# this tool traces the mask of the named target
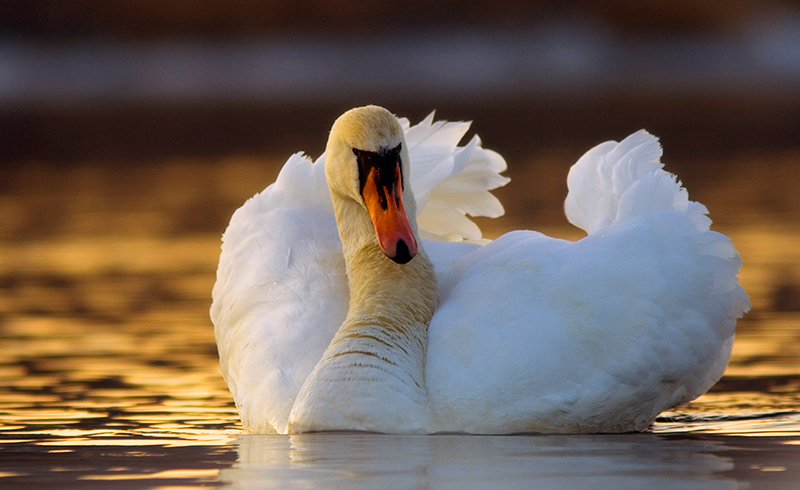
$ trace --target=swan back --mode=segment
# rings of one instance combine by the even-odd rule
[[[688,200],[688,193],[660,164],[661,149],[655,137],[641,131],[620,142],[607,142],[589,151],[571,170],[566,208],[570,221],[590,233],[578,242],[552,239],[536,232],[514,231],[454,261],[439,277],[441,305],[430,325],[426,378],[438,430],[475,433],[520,432],[611,432],[644,430],[661,411],[689,401],[704,393],[721,377],[730,357],[736,321],[749,307],[749,300],[736,277],[742,263],[729,238],[710,230],[705,206]]]

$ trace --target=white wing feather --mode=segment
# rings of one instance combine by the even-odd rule
[[[742,264],[728,237],[709,230],[705,207],[692,201],[674,177],[661,169],[659,144],[653,136],[640,131],[620,143],[607,142],[588,152],[571,170],[566,210],[571,222],[590,232],[586,238],[575,242],[553,239],[535,232],[512,232],[456,260],[450,268],[440,268],[440,306],[430,325],[426,377],[438,430],[476,432],[582,432],[645,429],[660,411],[689,401],[705,392],[721,377],[730,356],[736,319],[749,309],[749,300],[735,277]]]
[[[222,372],[231,390],[245,426],[255,432],[285,431],[290,410],[297,391],[316,363],[346,315],[348,299],[344,263],[322,165],[315,165],[307,158],[297,154],[288,160],[275,183],[249,200],[235,212],[224,236],[211,310],[220,355]]]
[[[481,230],[466,215],[473,216],[500,217],[504,212],[502,204],[489,192],[508,183],[510,179],[499,174],[507,169],[505,160],[498,153],[483,148],[476,134],[464,148],[457,145],[469,128],[470,122],[457,122],[433,121],[433,112],[419,124],[407,129],[406,136],[411,161],[413,165],[410,179],[418,209],[417,219],[421,237],[427,239],[441,241],[481,240]],[[401,126],[408,128],[408,121],[400,118]]]

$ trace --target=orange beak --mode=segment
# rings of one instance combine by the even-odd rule
[[[399,264],[404,264],[410,261],[417,253],[417,243],[403,203],[403,192],[402,179],[399,161],[394,170],[394,175],[389,185],[380,184],[375,167],[370,169],[362,190],[362,195],[367,206],[376,234],[379,245],[384,254]]]

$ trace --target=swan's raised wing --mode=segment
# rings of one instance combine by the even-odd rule
[[[345,318],[348,305],[348,293],[342,252],[324,172],[324,155],[314,162],[299,153],[289,159],[272,185],[246,202],[233,216],[224,236],[211,310],[220,355],[222,372],[232,392],[245,427],[252,432],[285,432],[294,398]],[[488,192],[509,180],[499,175],[506,167],[500,155],[482,148],[476,136],[464,147],[456,146],[469,127],[468,123],[433,122],[433,114],[412,128],[402,119],[411,161],[411,186],[417,197],[420,229],[425,237],[440,240],[481,239],[480,230],[464,215],[495,216],[502,214],[502,205]],[[452,254],[446,254],[445,260],[453,260]]]
[[[246,429],[255,432],[285,432],[294,398],[346,315],[348,299],[344,262],[322,164],[314,163],[297,153],[287,161],[274,184],[252,198],[235,212],[224,236],[211,309],[223,374],[233,395]]]
[[[707,230],[712,222],[707,217],[708,210],[702,204],[690,201],[687,192],[673,174],[663,171],[663,165],[660,161],[662,150],[657,138],[643,129],[618,142],[610,141],[600,144],[584,154],[570,170],[567,181],[569,193],[565,201],[565,212],[570,222],[588,233],[594,233],[615,222],[636,216],[640,216],[668,210],[674,210],[685,214],[695,221],[700,230]]]
[[[467,216],[500,217],[504,212],[503,207],[490,191],[508,183],[509,179],[499,174],[506,170],[506,162],[500,155],[481,146],[480,138],[476,135],[464,146],[457,146],[471,124],[466,122],[433,121],[433,112],[418,124],[410,128],[407,120],[399,119],[404,130],[412,166],[410,178],[418,209],[417,219],[421,238],[439,241],[481,240],[482,236],[480,229]]]
[[[695,398],[710,388],[722,375],[730,355],[736,321],[749,307],[748,298],[736,279],[741,262],[728,237],[709,230],[705,207],[691,201],[674,177],[661,169],[658,140],[642,131],[619,143],[606,143],[588,152],[570,172],[570,194],[566,207],[571,221],[591,232],[579,242],[552,239],[533,232],[512,232],[457,259],[450,268],[440,268],[441,305],[430,325],[427,370],[428,388],[440,430],[482,432],[547,431],[560,432],[644,430],[660,411]]]

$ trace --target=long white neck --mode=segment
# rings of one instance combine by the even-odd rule
[[[349,314],[298,395],[290,417],[289,432],[301,432],[323,430],[360,430],[380,432],[427,432],[430,419],[424,373],[428,325],[437,305],[437,287],[432,265],[421,247],[415,257],[407,264],[397,264],[383,254],[379,248],[366,210],[353,200],[331,192],[342,241],[350,292]]]

